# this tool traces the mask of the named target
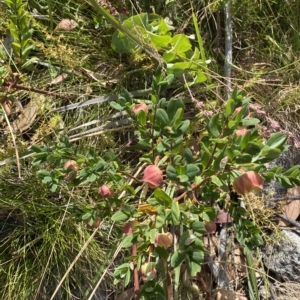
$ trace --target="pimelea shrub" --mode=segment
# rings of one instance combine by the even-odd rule
[[[164,76],[160,66],[153,76],[151,99],[142,104],[133,99],[126,90],[123,90],[117,102],[111,102],[111,106],[120,111],[125,111],[133,123],[137,142],[127,147],[128,151],[140,151],[139,161],[145,165],[141,173],[136,176],[128,170],[128,165],[120,161],[112,149],[100,157],[92,147],[84,153],[79,153],[77,148],[66,139],[52,146],[35,147],[31,148],[36,152],[33,164],[46,166],[44,170],[40,170],[36,173],[53,192],[62,184],[71,184],[78,188],[87,185],[99,192],[93,208],[87,205],[86,209],[77,209],[76,213],[91,229],[107,218],[123,224],[124,239],[120,241],[122,248],[131,248],[132,254],[114,271],[115,283],[122,282],[126,286],[133,281],[136,297],[147,299],[167,299],[179,293],[179,284],[182,276],[194,276],[200,271],[206,250],[202,238],[208,232],[213,232],[220,207],[229,212],[238,242],[246,248],[249,254],[252,248],[263,244],[259,229],[250,218],[247,210],[239,205],[239,201],[227,197],[232,192],[245,196],[252,191],[258,191],[262,188],[264,181],[277,180],[288,188],[300,183],[300,168],[296,166],[284,172],[278,167],[267,170],[264,164],[273,160],[286,150],[287,134],[275,133],[265,141],[256,126],[260,121],[249,115],[249,98],[235,90],[219,112],[207,118],[206,128],[198,128],[203,133],[197,142],[200,150],[196,153],[192,151],[187,141],[191,122],[184,118],[184,102],[180,99],[166,99],[160,95],[170,86],[174,75]],[[63,166],[65,161],[76,161],[76,177],[71,180],[65,181],[68,171]]]

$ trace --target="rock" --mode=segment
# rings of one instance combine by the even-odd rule
[[[281,154],[278,158],[271,162],[266,164],[267,169],[270,169],[276,166],[281,167],[284,171],[298,164],[300,164],[300,149],[296,148],[293,144],[291,144],[289,150],[282,153]],[[270,181],[272,182],[265,182],[262,192],[266,197],[266,203],[264,203],[268,206],[272,206],[275,204],[270,201],[267,200],[269,199],[281,199],[286,197],[288,189],[284,187],[278,182],[274,180]]]
[[[263,255],[263,260],[266,267],[276,275],[278,280],[290,281],[299,282],[300,280],[300,230],[282,230],[283,235],[277,244],[273,245],[268,245],[265,249]]]
[[[216,298],[218,300],[247,300],[247,298],[245,296],[241,295],[236,292],[229,290],[223,289],[219,289],[217,293]]]

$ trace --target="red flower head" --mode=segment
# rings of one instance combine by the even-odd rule
[[[106,185],[101,185],[103,186],[100,186],[98,190],[98,194],[105,198],[109,198],[113,196],[113,191],[114,190],[110,189],[110,187]]]
[[[155,165],[150,165],[146,167],[144,171],[144,176],[142,180],[143,181],[149,185],[149,187],[154,188],[158,187],[161,183],[163,179],[163,174],[161,170]]]
[[[134,115],[135,114],[136,114],[140,111],[144,111],[146,115],[148,112],[148,107],[145,103],[141,103],[139,104],[135,104],[133,108]]]
[[[69,173],[65,174],[65,179],[68,180],[74,180],[76,177],[78,169],[78,165],[76,161],[74,160],[67,160],[64,165],[64,169]]]
[[[236,192],[242,195],[244,195],[252,191],[258,191],[262,189],[263,187],[263,180],[259,174],[254,171],[249,171],[247,172],[246,172],[240,176],[234,179],[233,186]]]
[[[247,134],[248,130],[246,127],[239,127],[237,131],[236,130],[236,135],[239,136],[243,136]]]

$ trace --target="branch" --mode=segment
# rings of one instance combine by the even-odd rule
[[[53,96],[64,99],[69,100],[73,98],[75,98],[75,96],[70,96],[72,95],[67,96],[61,95],[61,94],[49,91],[36,88],[28,87],[20,84],[12,83],[6,81],[2,84],[5,86],[12,88],[12,87],[18,90],[23,90],[37,93],[46,95]]]

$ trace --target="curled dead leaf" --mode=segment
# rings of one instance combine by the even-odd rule
[[[138,221],[134,220],[133,221],[129,221],[125,223],[123,229],[123,233],[127,235],[131,234],[133,231],[134,226],[138,225]]]
[[[68,78],[68,74],[67,73],[63,73],[59,75],[52,80],[48,83],[46,84],[49,86],[55,85],[60,83],[64,81],[64,80]]]
[[[70,19],[65,19],[61,20],[54,30],[55,31],[70,31],[77,27],[78,25],[79,24],[75,21]]]
[[[3,104],[3,108],[6,114],[9,115],[11,114],[11,110],[13,103],[12,105],[12,101],[9,100],[5,100]]]
[[[155,206],[148,204],[141,204],[140,206],[139,204],[138,211],[138,212],[142,212],[146,214],[151,214],[149,215],[157,213],[157,206]]]
[[[244,296],[236,292],[229,290],[223,289],[219,289],[217,293],[216,298],[218,300],[237,300],[246,300],[248,299]]]
[[[157,233],[155,237],[155,244],[154,242],[155,247],[160,246],[165,248],[166,249],[173,245],[173,237],[171,233],[169,232],[167,233]]]
[[[213,220],[205,224],[205,228],[208,234],[212,234],[216,232],[216,222]]]
[[[284,207],[284,215],[289,218],[293,220],[296,220],[300,214],[300,187],[298,186],[294,186],[294,187],[287,190],[287,198],[292,198],[297,199],[299,196],[299,200],[293,200],[287,203]],[[279,226],[286,226],[290,225],[289,221],[281,220],[279,222]]]
[[[217,216],[214,221],[216,222],[214,223],[228,223],[232,222],[232,220],[228,212],[227,212],[223,210],[221,210],[219,214]]]
[[[156,273],[155,264],[151,262],[147,263],[145,263],[141,266],[140,271],[141,276],[142,280],[152,280],[156,277]]]

